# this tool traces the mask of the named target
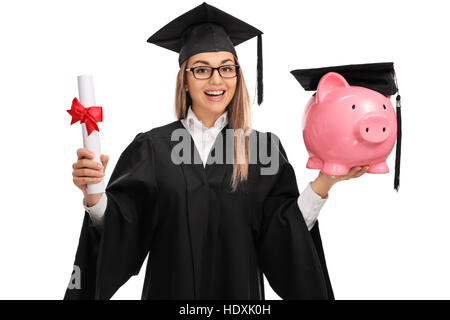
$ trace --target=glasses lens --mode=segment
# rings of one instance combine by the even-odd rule
[[[211,75],[212,69],[209,67],[204,66],[200,67],[196,67],[194,70],[194,76],[198,79],[206,79],[210,77]]]
[[[236,76],[236,70],[237,70],[236,66],[232,65],[226,65],[220,67],[220,73],[222,77],[227,78],[231,78]]]

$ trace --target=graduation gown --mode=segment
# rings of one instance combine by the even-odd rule
[[[179,120],[137,135],[121,155],[106,187],[107,201],[103,229],[94,227],[87,212],[85,213],[74,264],[80,269],[81,288],[67,288],[64,299],[109,299],[132,276],[138,274],[145,258],[149,254],[141,299],[264,299],[263,273],[276,293],[283,299],[334,299],[323,252],[318,223],[309,232],[297,203],[299,193],[294,171],[281,144],[276,146],[273,133],[264,134],[252,129],[257,140],[267,138],[269,153],[275,152],[279,160],[279,168],[275,175],[260,175],[260,169],[266,165],[259,160],[249,166],[248,180],[232,193],[230,185],[233,165],[225,163],[226,150],[230,147],[225,136],[226,126],[218,136],[209,157],[215,154],[214,148],[222,148],[224,163],[194,164],[194,157],[201,158],[191,138],[192,163],[177,163],[171,160],[172,150],[180,141],[170,139],[174,129],[187,131]]]

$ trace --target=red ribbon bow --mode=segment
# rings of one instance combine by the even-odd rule
[[[80,103],[76,97],[72,100],[72,105],[70,110],[65,110],[72,116],[71,125],[79,121],[81,123],[85,123],[87,128],[88,136],[95,130],[99,131],[97,124],[97,122],[102,122],[102,106],[94,106],[86,108]]]

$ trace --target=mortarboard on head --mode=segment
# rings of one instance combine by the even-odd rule
[[[198,53],[205,52],[225,51],[233,53],[236,56],[235,46],[256,36],[257,36],[257,72],[258,104],[262,104],[263,98],[262,37],[262,32],[250,25],[204,2],[200,5],[178,17],[163,27],[149,38],[147,42],[155,44],[162,47],[179,53],[179,66],[188,58]]]
[[[350,85],[365,87],[378,92],[384,95],[389,96],[393,95],[397,93],[396,102],[397,132],[396,155],[395,164],[394,187],[398,192],[399,186],[402,132],[401,127],[401,98],[399,93],[393,62],[380,63],[361,64],[338,66],[310,69],[300,69],[291,71],[292,74],[306,91],[316,91],[320,80],[323,76],[329,72],[334,72],[338,73],[344,77]]]

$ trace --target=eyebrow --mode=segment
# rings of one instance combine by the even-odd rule
[[[193,65],[198,64],[196,63],[200,63],[206,65],[210,65],[209,62],[202,60],[198,60],[194,62]],[[234,62],[229,58],[224,60],[219,64],[222,64],[229,61],[232,62]]]

